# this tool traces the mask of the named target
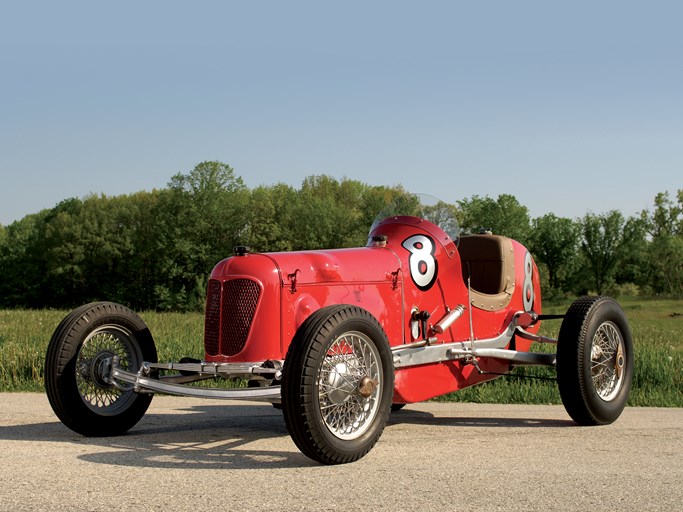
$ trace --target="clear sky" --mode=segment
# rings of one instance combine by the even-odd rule
[[[535,217],[550,212],[570,218],[617,209],[627,216],[651,207],[655,193],[683,189],[683,1],[400,1],[189,1],[45,2],[26,0],[0,3],[0,223],[7,224],[69,198],[95,193],[114,195],[165,187],[173,174],[187,172],[204,160],[219,160],[232,166],[249,187],[285,182],[298,188],[305,177],[318,173],[375,185],[398,185],[451,202],[477,195],[513,194]]]

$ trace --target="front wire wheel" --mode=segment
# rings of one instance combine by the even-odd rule
[[[632,382],[634,361],[632,336],[624,313],[613,299],[602,296],[580,298],[571,305],[562,323],[558,338],[557,355],[557,372],[558,386],[563,403],[570,416],[580,425],[610,424],[618,418],[626,405]]]
[[[370,451],[382,433],[391,407],[394,377],[391,352],[383,329],[370,313],[358,307],[339,305],[318,310],[307,319],[294,337],[286,357],[282,381],[282,405],[287,428],[295,443],[306,456],[325,464],[336,464],[356,461]]]
[[[152,335],[142,319],[131,310],[118,304],[107,302],[97,302],[80,307],[65,317],[54,332],[47,349],[45,368],[45,385],[48,399],[55,413],[64,424],[75,432],[88,436],[107,436],[123,434],[131,428],[143,417],[153,396],[125,389],[122,382],[118,386],[106,381],[114,355],[119,358],[119,366],[128,371],[138,371],[144,362],[157,362],[157,354]]]

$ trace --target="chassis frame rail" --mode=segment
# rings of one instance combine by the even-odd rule
[[[201,388],[168,382],[149,376],[152,367],[149,363],[145,363],[138,373],[129,372],[119,367],[118,357],[112,358],[111,370],[105,380],[123,391],[147,392],[149,391],[182,396],[188,396],[204,398],[261,401],[280,403],[280,386],[278,385],[250,388]],[[128,383],[130,387],[123,386],[121,382]],[[166,368],[168,365],[154,365]]]

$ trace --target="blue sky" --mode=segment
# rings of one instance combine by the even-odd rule
[[[655,193],[683,189],[683,2],[582,1],[377,2],[265,2],[200,1],[38,2],[2,2],[0,12],[0,222],[5,225],[68,198],[95,193],[114,195],[165,187],[173,174],[190,171],[200,161],[217,160],[230,164],[249,187],[282,182],[298,187],[306,176],[324,174],[379,185],[398,185],[452,202],[475,195],[496,197],[502,193],[512,194],[536,216],[551,212],[570,218],[617,209],[628,216],[651,206]]]

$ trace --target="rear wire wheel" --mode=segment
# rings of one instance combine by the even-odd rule
[[[634,362],[632,337],[625,314],[616,302],[607,296],[580,298],[572,304],[563,320],[558,339],[557,354],[557,374],[559,391],[565,408],[574,421],[581,425],[596,425],[613,423],[620,415],[626,405],[632,382]]]
[[[157,362],[157,354],[152,336],[143,320],[131,310],[121,305],[108,302],[97,302],[80,307],[64,318],[55,331],[48,346],[45,367],[45,385],[48,399],[56,415],[69,429],[86,436],[107,436],[123,434],[138,422],[145,413],[152,399],[152,394],[140,394],[131,389],[125,391],[104,380],[113,356],[119,357],[119,367],[130,372],[137,372],[144,362]]]
[[[367,311],[354,306],[338,305],[318,310],[307,319],[294,337],[285,360],[282,382],[282,405],[287,428],[297,447],[310,458],[325,464],[351,463],[367,454],[380,437],[390,412],[393,393],[394,375],[391,353],[386,335],[377,320]]]

